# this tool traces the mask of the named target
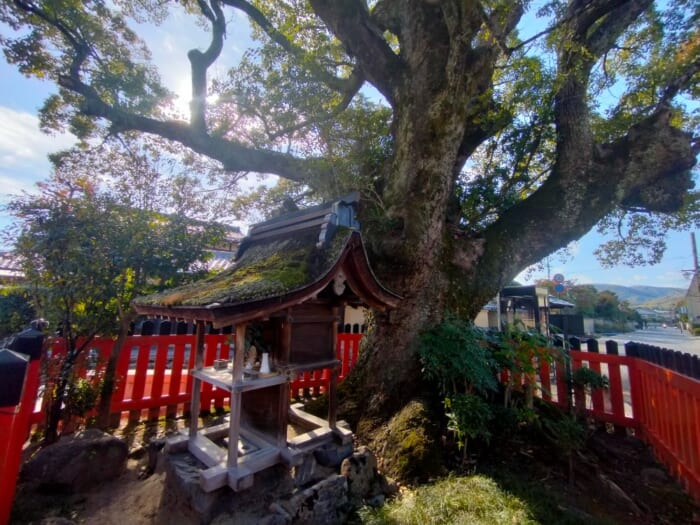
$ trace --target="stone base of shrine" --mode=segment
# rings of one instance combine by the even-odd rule
[[[202,473],[207,471],[207,466],[189,451],[165,453],[166,488],[171,504],[187,509],[197,515],[202,523],[209,523],[223,519],[222,523],[234,522],[238,524],[327,523],[342,523],[356,503],[365,504],[367,499],[372,500],[382,499],[388,485],[377,472],[374,456],[367,450],[354,451],[352,443],[334,441],[302,455],[295,466],[275,465],[254,474],[252,483],[247,489],[234,491],[228,485],[212,491],[205,491],[201,482]],[[229,515],[234,521],[225,521]]]

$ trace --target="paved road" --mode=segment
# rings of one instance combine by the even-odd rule
[[[621,346],[628,341],[633,341],[652,345],[673,350],[700,356],[700,336],[692,336],[685,331],[682,334],[677,327],[670,327],[666,328],[658,327],[653,327],[646,330],[638,330],[634,332],[617,334],[609,336],[602,336],[599,340],[602,348],[604,344],[604,341],[612,339],[618,342]]]

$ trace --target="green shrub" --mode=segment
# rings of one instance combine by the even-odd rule
[[[483,438],[487,442],[491,435],[489,428],[489,424],[494,416],[491,406],[482,398],[478,396],[470,394],[456,394],[445,399],[445,403],[446,413],[448,417],[448,428],[454,432],[460,447],[466,455],[467,444],[469,439]]]
[[[84,378],[78,378],[70,384],[65,401],[65,407],[64,411],[66,415],[82,417],[96,406],[99,397],[101,386],[101,380],[94,381]]]
[[[438,384],[444,399],[445,414],[448,420],[448,429],[453,431],[459,447],[466,458],[468,440],[480,437],[488,439],[490,435],[488,424],[493,416],[489,405],[483,396],[497,389],[497,364],[489,347],[487,334],[470,323],[449,316],[443,322],[421,335],[419,353],[426,378]]]
[[[449,317],[444,321],[421,335],[419,353],[425,376],[439,385],[444,396],[460,393],[484,393],[497,390],[497,363],[488,345],[488,340],[485,333],[468,322]]]
[[[592,369],[584,366],[575,370],[572,375],[572,381],[575,386],[585,388],[588,392],[604,388],[608,388],[609,384],[609,381],[607,377]]]

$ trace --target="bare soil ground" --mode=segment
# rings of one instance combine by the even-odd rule
[[[507,447],[485,454],[480,470],[492,476],[504,487],[522,498],[531,502],[537,518],[544,524],[554,523],[662,525],[700,525],[700,502],[694,501],[670,475],[665,467],[656,461],[650,448],[633,435],[602,426],[592,433],[584,448],[573,454],[573,480],[570,476],[568,458],[563,457],[547,441],[515,438]],[[545,507],[542,514],[538,515],[541,491],[556,496],[556,520],[551,513],[551,507]],[[533,495],[533,486],[537,489]]]
[[[533,497],[528,487],[535,485],[540,489],[557,495],[558,507],[565,519],[553,519],[550,509],[535,517],[543,524],[555,523],[664,524],[700,524],[700,505],[692,500],[654,459],[649,449],[636,438],[622,434],[610,433],[601,429],[590,438],[586,448],[576,454],[574,482],[570,483],[566,462],[545,443],[514,439],[508,446],[485,451],[477,469],[490,474],[508,490],[527,500]],[[150,476],[142,475],[148,466],[148,455],[143,448],[150,439],[163,436],[183,422],[160,422],[129,427],[123,435],[134,452],[128,462],[128,468],[119,478],[79,494],[27,493],[19,486],[11,523],[20,525],[32,523],[36,524],[141,525],[193,525],[201,523],[199,518],[186,508],[167,490],[162,465]],[[223,523],[239,523],[229,519]]]

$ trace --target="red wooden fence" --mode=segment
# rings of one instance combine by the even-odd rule
[[[566,408],[570,396],[575,409],[584,410],[598,421],[609,422],[621,427],[634,429],[636,435],[651,445],[656,455],[696,499],[700,500],[700,381],[638,358],[608,354],[577,351],[570,351],[571,372],[585,365],[609,378],[609,387],[589,394],[581,392],[568,392],[565,362],[557,361],[554,366],[542,362],[538,368],[537,378],[539,397]]]
[[[638,358],[589,352],[570,351],[572,371],[583,366],[587,366],[607,376],[610,383],[609,388],[588,394],[568,391],[565,362],[557,361],[553,366],[540,362],[535,378],[539,394],[543,399],[564,407],[571,397],[577,410],[584,410],[598,420],[633,429],[638,436],[652,446],[657,456],[696,498],[700,499],[700,381]],[[112,412],[128,413],[131,420],[142,418],[146,410],[148,417],[184,412],[188,408],[191,377],[187,373],[194,365],[194,336],[137,336],[129,338],[118,363],[117,374],[120,379],[112,403]],[[357,359],[362,334],[338,334],[338,357],[342,363],[339,378],[345,377]],[[303,374],[291,384],[292,396],[318,394],[328,386],[329,371],[316,371]],[[229,335],[207,335],[206,339],[205,364],[211,364],[213,359],[230,359]],[[228,404],[228,393],[209,385],[202,393],[202,410],[209,410]],[[87,359],[107,356],[112,340],[97,340],[90,347],[94,350],[83,355]],[[104,362],[98,358],[87,374],[99,374]],[[40,423],[43,416],[39,408],[33,412],[32,422]],[[51,352],[61,352],[61,341],[53,341]],[[533,381],[532,377],[523,376],[522,381]]]
[[[129,421],[138,421],[148,410],[148,417],[152,418],[160,415],[173,416],[189,409],[191,378],[188,371],[194,367],[195,335],[174,335],[170,336],[132,336],[128,338],[119,357],[116,375],[118,379],[111,405],[111,412],[117,414],[129,412]],[[83,351],[77,367],[85,377],[99,376],[103,372],[114,340],[97,338],[90,344],[87,351]],[[329,382],[330,370],[324,369],[301,373],[292,383],[290,388],[293,397],[306,397],[324,392]],[[339,333],[337,341],[337,351],[341,366],[339,373],[340,381],[348,374],[357,360],[362,334]],[[212,365],[215,359],[232,359],[229,335],[206,335],[205,340],[204,367]],[[230,393],[204,382],[201,395],[201,409],[205,411],[228,406]],[[64,340],[56,339],[49,344],[50,355],[59,355],[65,352]],[[45,413],[41,406],[36,406],[31,419],[32,424],[42,424]]]

